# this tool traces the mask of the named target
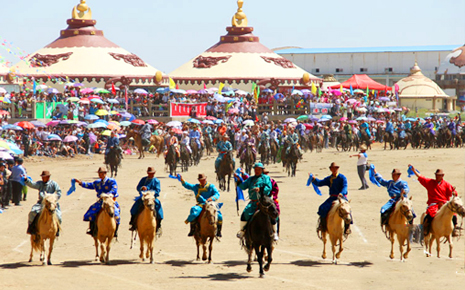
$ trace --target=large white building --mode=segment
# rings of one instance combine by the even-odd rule
[[[413,63],[417,62],[421,65],[423,74],[428,78],[435,79],[435,75],[439,68],[441,63],[452,50],[461,45],[437,45],[433,46],[386,47],[356,48],[283,48],[273,50],[278,54],[286,58],[305,70],[316,76],[325,75],[333,75],[337,80],[343,82],[355,74],[366,74],[376,81],[389,86],[393,86],[397,82],[410,74],[410,70]]]

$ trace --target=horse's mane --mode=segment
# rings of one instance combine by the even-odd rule
[[[455,198],[456,197],[452,197],[451,199],[440,208],[436,214],[435,218],[436,217],[440,217],[444,215],[445,215],[445,214],[448,209],[449,202],[450,204]]]

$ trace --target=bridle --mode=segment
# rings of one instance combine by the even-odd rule
[[[464,208],[463,207],[463,206],[457,204],[455,203],[449,202],[448,201],[447,206],[451,211],[455,213],[459,213],[459,210]]]
[[[345,217],[350,217],[350,212],[348,212],[344,213],[342,210],[342,201],[340,205],[339,204],[338,213],[339,217],[343,219],[344,220],[347,218]]]
[[[401,214],[405,216],[407,219],[408,220],[410,220],[409,216],[408,218],[408,213],[412,212],[411,211],[411,209],[404,210],[402,205],[401,207],[400,205],[400,210]]]

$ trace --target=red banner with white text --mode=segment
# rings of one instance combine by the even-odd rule
[[[195,107],[197,111],[196,115],[198,116],[196,117],[206,117],[206,109],[207,103],[192,104],[176,103],[171,103],[171,117],[178,116],[190,116],[192,111],[193,107]]]

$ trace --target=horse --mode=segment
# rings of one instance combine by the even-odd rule
[[[208,250],[208,263],[211,263],[211,257],[213,241],[215,239],[217,231],[218,211],[219,207],[215,202],[211,201],[205,204],[201,213],[199,217],[199,222],[200,228],[195,232],[194,237],[197,247],[197,261],[201,260],[200,259],[200,246],[204,247],[203,248],[203,253],[202,260],[205,261],[207,260],[207,242],[209,242]]]
[[[259,264],[260,271],[259,269],[260,278],[264,277],[264,271],[268,271],[272,262],[273,240],[273,229],[271,219],[275,220],[279,215],[275,203],[270,197],[265,195],[262,192],[258,201],[258,211],[253,216],[246,226],[246,231],[244,237],[241,242],[248,255],[247,272],[251,272],[252,268],[251,264],[254,250],[257,256],[257,260]],[[267,252],[267,264],[263,267],[265,248]]]
[[[29,262],[32,262],[33,258],[33,254],[34,250],[39,251],[40,253],[40,261],[42,261],[44,265],[52,265],[51,259],[51,255],[53,247],[57,232],[61,229],[59,221],[55,211],[56,210],[58,197],[54,194],[46,194],[42,200],[42,209],[39,216],[37,223],[37,234],[32,234],[30,239],[31,241],[31,250]],[[45,244],[46,240],[49,240],[48,256],[45,256]]]
[[[144,244],[146,244],[147,248],[145,256],[146,258],[150,258],[150,263],[153,264],[153,245],[156,238],[156,219],[155,202],[155,198],[152,191],[143,192],[142,199],[144,207],[137,219],[137,229],[140,242],[140,253],[139,257],[145,262],[144,253]]]
[[[187,171],[191,161],[191,155],[188,150],[187,145],[183,144],[182,143],[180,148],[181,162],[181,166],[182,172]]]
[[[241,154],[240,159],[241,166],[245,168],[246,173],[250,175],[252,167],[256,160],[256,157],[251,147],[250,146],[246,146],[244,154]]]
[[[205,134],[204,137],[204,141],[206,152],[208,156],[213,152],[212,142],[209,135]]]
[[[326,260],[326,245],[327,239],[326,235],[328,234],[331,242],[333,255],[333,263],[337,265],[337,259],[339,259],[343,248],[344,225],[351,222],[351,209],[350,205],[348,201],[339,196],[337,200],[333,202],[331,209],[328,214],[327,219],[327,231],[321,232],[321,236],[320,238],[323,242],[323,249],[322,258]],[[339,250],[336,254],[336,246],[339,241]]]
[[[284,153],[286,162],[285,163],[286,169],[288,173],[288,176],[294,177],[296,174],[296,169],[299,157],[299,153],[298,149],[297,144],[292,144],[288,154]]]
[[[267,165],[269,164],[270,152],[270,148],[267,148],[266,143],[266,141],[263,141],[259,148],[260,158],[263,164]]]
[[[361,130],[360,133],[360,143],[362,144],[364,144],[368,147],[366,148],[372,150],[371,146],[371,142],[370,138],[368,134],[365,130]]]
[[[191,138],[190,141],[190,145],[192,152],[191,157],[194,165],[198,165],[200,161],[202,153],[202,148],[199,148],[197,143],[195,139]]]
[[[391,133],[385,132],[384,135],[384,150],[386,150],[386,149],[388,142],[391,150],[394,149],[394,144],[395,146],[396,139],[393,132],[391,135]]]
[[[144,146],[142,138],[140,134],[140,133],[133,129],[130,129],[126,136],[126,140],[128,140],[132,137],[134,139],[134,143],[137,148],[138,148],[139,154],[139,159],[145,158],[144,147],[149,147],[153,146],[156,148],[157,152],[157,156],[158,158],[163,151],[164,142],[163,141],[163,137],[161,136],[152,135],[150,138],[149,143]]]
[[[314,148],[318,154],[320,152],[321,154],[324,144],[324,140],[322,135],[320,134],[314,134],[309,138],[311,138],[310,141],[312,144],[312,148]]]
[[[107,161],[106,166],[110,168],[112,178],[117,176],[118,167],[122,166],[121,165],[121,156],[117,149],[118,148],[111,148],[109,152],[107,157]]]
[[[417,149],[416,148],[420,149],[421,147],[422,137],[422,133],[420,129],[419,128],[415,128],[413,131],[411,141],[411,145],[413,149]]]
[[[97,226],[97,235],[93,237],[96,251],[96,255],[95,260],[101,259],[100,262],[104,263],[109,264],[109,254],[112,240],[114,236],[116,230],[115,207],[115,202],[112,195],[105,194],[101,194],[100,198],[102,201],[102,208],[98,214],[96,222]],[[100,258],[98,253],[99,243],[100,245],[101,253]]]
[[[348,138],[347,134],[344,133],[346,132],[339,132],[337,138],[336,144],[335,146],[338,152],[340,146],[342,151],[347,151],[351,149],[351,143],[350,145],[351,140],[348,140]]]
[[[175,145],[172,145],[168,147],[168,152],[165,158],[166,159],[166,163],[168,164],[170,172],[171,175],[176,176],[177,159],[177,155]]]
[[[410,198],[402,197],[395,205],[394,211],[392,213],[389,218],[388,223],[383,231],[391,243],[391,247],[390,258],[394,260],[394,249],[395,235],[397,235],[401,257],[401,262],[408,258],[408,255],[411,250],[409,237],[410,229],[409,223],[413,218],[411,196]],[[406,240],[407,244],[407,249],[404,254],[403,247]]]
[[[429,257],[431,256],[431,252],[433,241],[436,240],[437,250],[437,257],[440,258],[440,240],[443,236],[449,244],[449,258],[452,258],[452,254],[453,244],[451,236],[452,232],[454,228],[452,221],[452,219],[455,213],[463,217],[465,216],[465,209],[462,201],[460,197],[456,196],[452,196],[452,198],[444,205],[439,209],[431,223],[430,229],[430,233],[424,237],[424,242],[426,246],[426,256]],[[422,216],[422,220],[424,220],[425,213]]]
[[[275,165],[278,151],[278,148],[279,150],[277,142],[272,138],[270,140],[270,158]]]
[[[231,176],[234,172],[233,159],[232,151],[228,151],[230,152],[225,153],[223,157],[221,162],[220,162],[217,174],[217,178],[219,182],[219,188],[223,190],[223,191],[226,190],[226,176],[228,176],[227,183],[227,190],[229,193],[230,189],[230,182]]]

